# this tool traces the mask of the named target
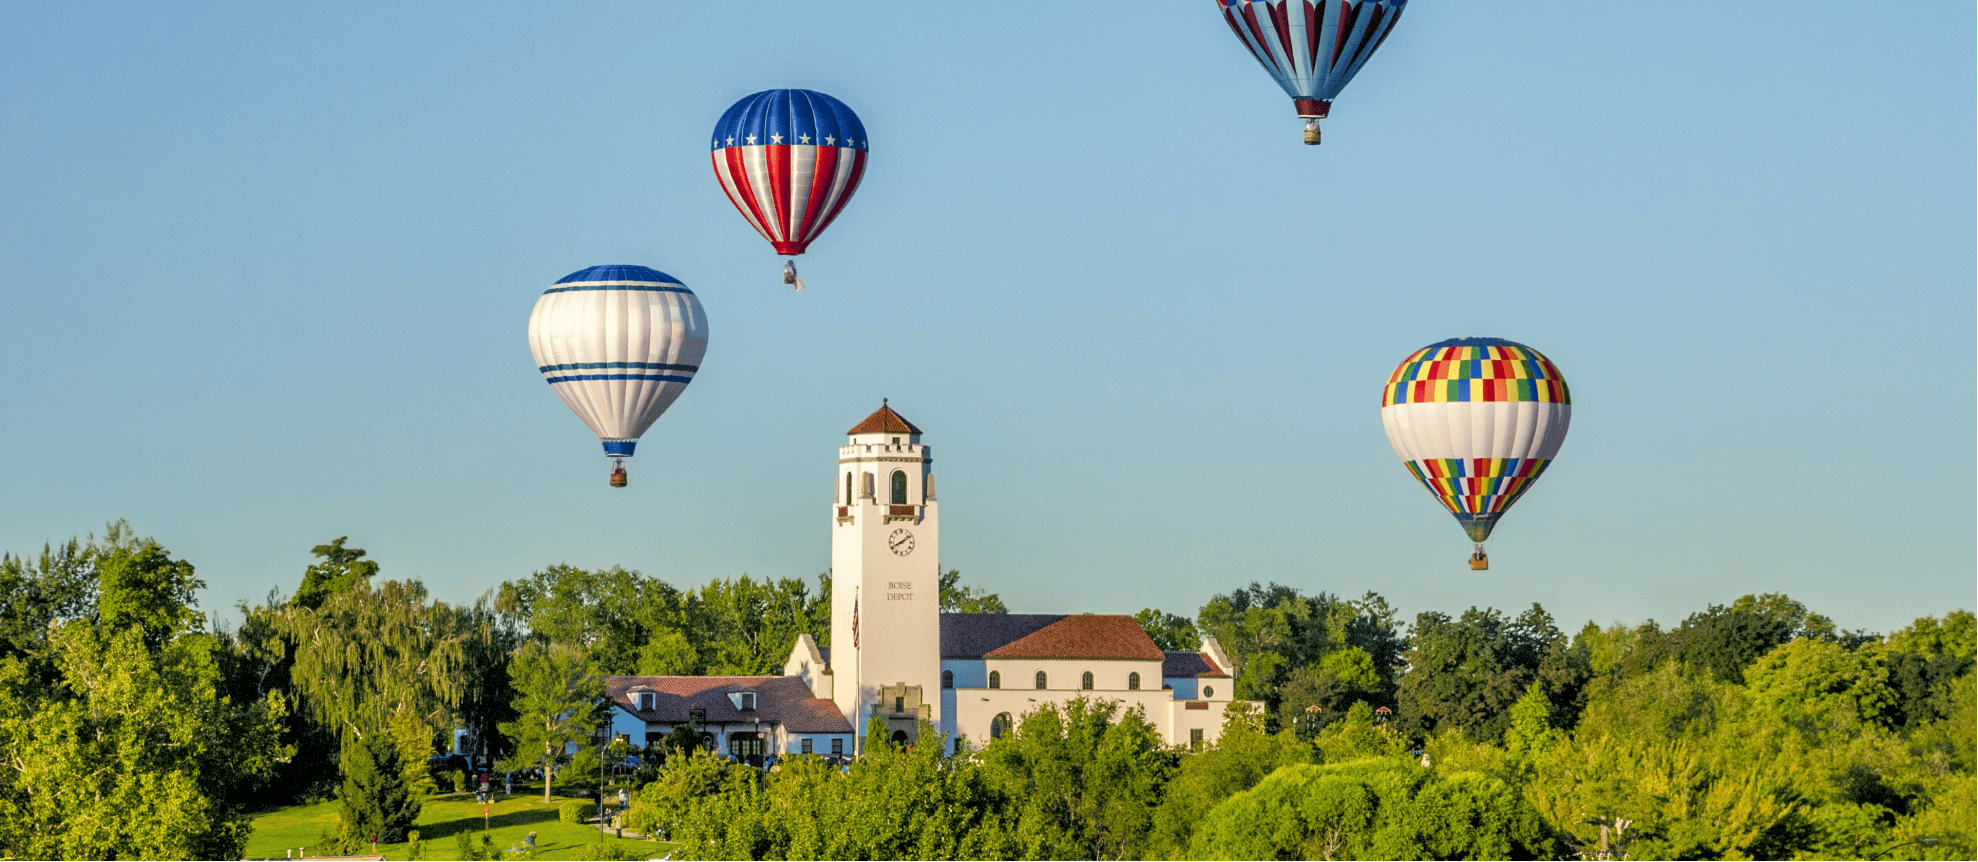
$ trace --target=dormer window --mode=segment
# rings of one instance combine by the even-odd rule
[[[735,702],[738,709],[745,712],[754,711],[757,707],[757,694],[754,692],[742,692],[737,694]]]
[[[653,710],[655,705],[655,695],[651,692],[640,692],[637,697],[638,709],[643,712],[649,712]]]
[[[706,720],[706,710],[703,708],[694,708],[689,711],[689,722],[696,726],[705,724]]]

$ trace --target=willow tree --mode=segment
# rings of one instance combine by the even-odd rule
[[[374,590],[368,582],[328,597],[316,608],[290,604],[279,611],[277,625],[295,650],[291,679],[313,719],[334,730],[344,752],[371,734],[387,734],[399,740],[408,779],[422,778],[434,733],[454,725],[454,713],[466,695],[470,640],[478,634],[466,615],[444,603],[430,601],[423,585],[416,581],[387,581]],[[424,733],[406,733],[406,727],[424,728]]]

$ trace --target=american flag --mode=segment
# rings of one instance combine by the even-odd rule
[[[854,606],[852,610],[852,625],[853,645],[856,650],[859,646],[859,621],[858,600],[855,594]]]

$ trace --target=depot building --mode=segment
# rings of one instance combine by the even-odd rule
[[[931,455],[919,429],[887,405],[849,430],[847,443],[838,450],[836,498],[828,513],[832,532],[831,647],[820,647],[811,633],[799,636],[779,676],[609,676],[610,732],[638,744],[664,738],[682,724],[693,728],[706,747],[744,759],[796,754],[856,755],[868,721],[881,718],[893,742],[916,743],[921,720],[976,749],[1007,733],[1024,714],[1048,703],[1062,704],[1074,698],[1114,701],[1122,713],[1137,706],[1171,746],[1213,743],[1229,709],[1251,709],[1252,703],[1231,700],[1233,667],[1213,638],[1205,638],[1200,652],[1163,652],[1130,615],[960,614],[939,612],[939,517]]]

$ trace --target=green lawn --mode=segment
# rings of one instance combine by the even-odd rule
[[[528,832],[537,832],[538,860],[575,860],[587,858],[583,848],[597,843],[599,835],[596,825],[580,826],[557,822],[557,806],[568,800],[558,795],[552,803],[544,803],[540,794],[502,797],[497,789],[496,800],[490,808],[490,830],[497,852],[519,843]],[[307,847],[311,854],[323,851],[317,845],[320,834],[335,830],[338,820],[338,803],[331,801],[274,810],[254,817],[254,831],[245,848],[246,857],[283,859],[288,851]],[[474,801],[473,794],[448,794],[428,799],[416,826],[426,844],[426,860],[459,860],[455,835],[466,831],[476,840],[483,827],[482,806]],[[663,842],[610,838],[609,842],[635,845],[642,858],[655,858],[666,854],[674,845]],[[408,843],[378,845],[378,851],[393,860],[407,859]]]

